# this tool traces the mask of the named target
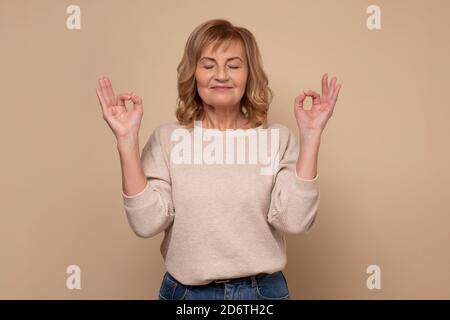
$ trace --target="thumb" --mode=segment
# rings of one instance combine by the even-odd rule
[[[142,111],[143,107],[142,103],[142,99],[138,96],[133,94],[132,96],[131,94],[131,99],[133,103],[133,110],[135,110]]]

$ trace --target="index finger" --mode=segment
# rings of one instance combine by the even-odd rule
[[[131,93],[125,93],[118,96],[118,105],[120,106],[124,106],[125,108],[125,101],[131,100]]]
[[[313,101],[313,105],[318,104],[322,103],[321,102],[320,96],[319,93],[316,92],[312,90],[308,90],[306,93],[306,96],[308,96],[312,97]]]
[[[295,107],[298,108],[303,109],[303,103],[306,97],[306,95],[304,91],[302,91],[302,93],[296,97],[294,103],[295,101]]]

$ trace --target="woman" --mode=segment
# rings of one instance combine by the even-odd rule
[[[272,97],[255,38],[247,29],[234,26],[223,18],[204,22],[194,30],[187,41],[183,58],[178,67],[178,107],[176,111],[177,121],[160,125],[153,132],[139,155],[138,134],[143,113],[142,98],[129,92],[115,96],[109,78],[100,78],[97,92],[104,118],[115,135],[121,163],[124,207],[129,224],[138,236],[147,238],[164,231],[164,237],[160,249],[167,269],[160,288],[159,299],[290,299],[289,290],[282,270],[287,264],[285,234],[300,234],[308,231],[315,219],[319,203],[317,160],[321,134],[332,113],[341,85],[336,86],[336,77],[329,84],[326,73],[322,79],[322,95],[310,90],[302,93],[295,99],[294,112],[299,131],[300,151],[295,136],[288,127],[275,123],[267,124],[267,113]],[[303,109],[303,102],[308,95],[313,98],[313,107],[309,110]],[[233,143],[235,137],[249,138],[236,149]],[[127,110],[124,103],[130,99],[134,105],[132,110]],[[258,158],[260,163],[248,160]]]

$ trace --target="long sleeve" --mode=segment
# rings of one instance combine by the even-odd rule
[[[292,132],[288,128],[288,137],[283,147],[280,143],[280,161],[278,170],[276,174],[271,196],[271,201],[268,216],[268,221],[272,226],[281,231],[288,234],[296,234],[307,233],[315,220],[319,205],[320,197],[318,179],[318,174],[312,180],[303,179],[298,176],[296,170],[296,164],[299,154],[299,150],[297,142]]]
[[[140,237],[146,238],[151,237],[165,230],[173,222],[175,213],[172,199],[171,188],[171,182],[169,169],[168,156],[164,149],[159,128],[155,129],[142,150],[141,161],[147,179],[147,183],[144,189],[136,195],[128,196],[122,192],[123,201],[125,210],[129,224],[134,232]]]

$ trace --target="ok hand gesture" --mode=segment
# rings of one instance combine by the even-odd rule
[[[303,91],[300,95],[296,97],[294,111],[301,137],[310,137],[311,135],[320,136],[320,135],[324,129],[327,122],[331,116],[342,84],[336,85],[337,78],[334,76],[328,86],[328,75],[325,73],[322,78],[322,93],[321,97],[317,92],[311,90]],[[313,99],[311,110],[305,110],[303,107],[303,102],[308,95]]]
[[[102,109],[103,117],[111,129],[118,140],[124,140],[137,139],[143,114],[143,108],[142,99],[138,96],[130,92],[121,94],[116,97],[113,90],[110,79],[106,77],[101,77],[99,80],[99,88],[96,89],[97,95]],[[127,109],[124,102],[130,99],[134,105],[132,109],[128,110]]]

